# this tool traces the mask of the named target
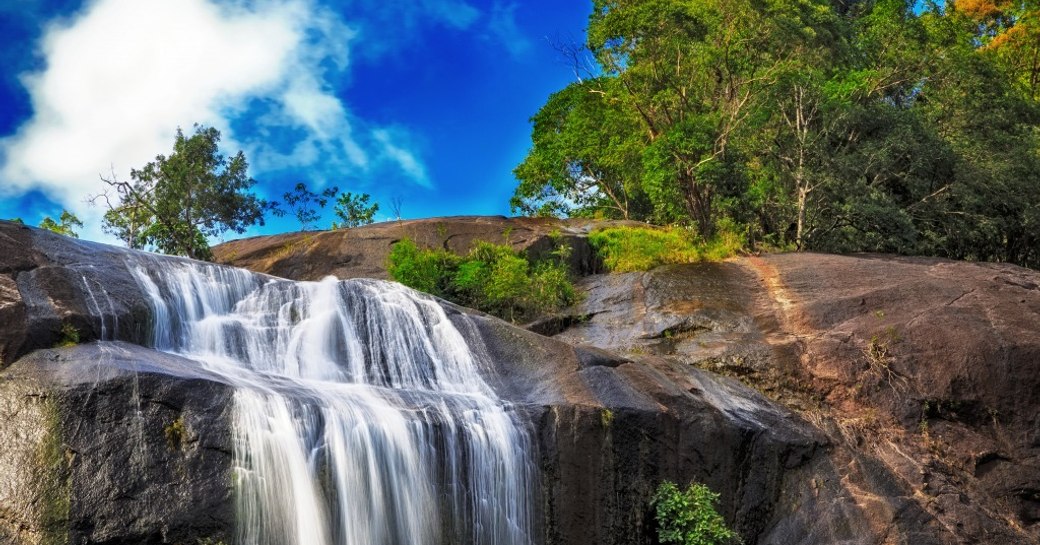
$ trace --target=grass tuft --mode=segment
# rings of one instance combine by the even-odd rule
[[[704,261],[720,261],[736,254],[743,249],[742,239],[734,230],[722,229],[718,235],[706,242],[699,239],[695,233],[687,229],[676,227],[659,228],[653,227],[612,227],[592,232],[588,238],[609,271],[618,273],[650,270],[663,265],[692,263]]]

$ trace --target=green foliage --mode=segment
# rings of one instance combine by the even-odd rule
[[[130,249],[143,249],[149,244],[144,235],[146,228],[154,222],[154,217],[149,206],[139,203],[132,198],[125,198],[117,205],[111,205],[103,217],[102,230],[119,238]],[[117,186],[120,182],[114,182]],[[106,195],[99,195],[98,198]]]
[[[82,227],[83,223],[72,213],[66,210],[62,210],[59,221],[54,220],[48,216],[43,219],[39,225],[40,228],[48,230],[58,234],[74,238],[79,238],[75,230],[78,227]]]
[[[180,416],[164,428],[164,434],[168,447],[172,450],[179,450],[183,445],[187,437],[187,431],[183,416]]]
[[[605,428],[609,428],[613,422],[615,416],[613,412],[609,409],[604,408],[600,412],[601,421],[601,425]]]
[[[324,209],[330,199],[334,199],[338,193],[338,187],[334,186],[325,189],[319,193],[312,192],[303,182],[298,182],[291,192],[284,193],[283,200],[300,224],[301,230],[306,230],[308,226],[317,222],[320,218],[320,209]]]
[[[596,250],[609,271],[618,272],[646,271],[665,264],[688,263],[700,261],[700,254],[691,234],[687,231],[679,228],[662,229],[656,228],[613,227],[592,232],[589,236],[589,242]]]
[[[690,230],[679,228],[628,227],[613,227],[592,232],[589,236],[589,241],[609,271],[618,272],[646,271],[662,265],[688,263],[703,261],[718,261],[734,255],[742,248],[741,238],[734,233],[730,225],[706,243],[700,241]]]
[[[645,216],[649,211],[649,204],[638,181],[642,171],[640,151],[644,144],[637,118],[597,91],[603,86],[613,84],[608,80],[595,79],[577,83],[551,96],[547,104],[532,118],[534,146],[524,162],[513,171],[520,183],[511,201],[513,211],[540,216],[579,215],[627,219],[632,216]]]
[[[443,250],[434,250],[420,249],[412,240],[404,239],[393,245],[388,257],[387,270],[391,278],[409,287],[450,300],[455,291],[454,280],[459,270],[461,259],[454,254]]]
[[[583,216],[603,210],[622,217],[660,222],[692,222],[706,239],[714,236],[721,200],[740,194],[746,183],[740,137],[756,134],[764,120],[769,90],[791,59],[800,56],[822,56],[817,52],[833,41],[838,21],[824,0],[793,2],[786,0],[595,0],[589,22],[587,56],[579,61],[597,65],[589,75],[552,96],[534,118],[533,149],[515,172],[521,182],[513,199],[514,208],[530,212],[533,204],[563,201]]]
[[[726,526],[725,521],[715,508],[719,495],[701,483],[692,483],[686,491],[680,490],[675,483],[665,481],[659,485],[652,500],[658,524],[658,536],[661,543],[683,545],[721,545],[740,542],[738,535]]]
[[[340,195],[336,200],[335,213],[341,222],[333,222],[332,227],[334,229],[356,227],[373,223],[375,214],[379,211],[379,203],[369,204],[370,198],[368,194],[353,195],[350,191]]]
[[[876,251],[1010,262],[1040,268],[1040,96],[1040,64],[1024,61],[1039,52],[1037,7],[1000,0],[959,0],[952,4],[883,0],[847,3],[818,0],[594,0],[586,51],[573,52],[577,67],[590,66],[583,77],[552,96],[533,118],[532,149],[515,171],[519,182],[512,204],[524,213],[628,218],[656,223],[694,226],[700,237],[711,241],[719,227],[730,221],[754,245],[839,252]]]
[[[104,198],[110,207],[105,216],[104,229],[126,241],[129,247],[138,248],[151,246],[164,253],[187,256],[196,259],[211,259],[208,239],[230,231],[241,233],[254,224],[263,225],[265,213],[273,209],[275,205],[259,198],[249,190],[257,183],[247,175],[248,164],[242,152],[228,158],[219,152],[220,132],[214,128],[195,125],[195,133],[188,137],[178,128],[172,153],[168,156],[160,155],[140,169],[131,170],[131,182],[121,182],[114,178],[105,182],[117,192],[118,200],[114,204],[105,193],[93,199]]]
[[[73,346],[80,344],[80,333],[76,327],[69,323],[63,323],[60,330],[60,337],[58,341],[55,345],[55,348],[59,348]]]
[[[388,272],[393,279],[415,289],[422,291],[511,320],[525,320],[569,306],[577,301],[577,293],[570,280],[565,263],[558,260],[550,260],[532,264],[509,246],[480,242],[465,256],[460,256],[442,249],[421,249],[413,241],[405,239],[395,244],[388,258]]]

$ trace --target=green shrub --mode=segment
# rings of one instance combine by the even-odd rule
[[[736,223],[724,218],[718,222],[717,229],[717,234],[713,238],[702,245],[701,254],[705,261],[720,261],[736,255],[745,248],[745,237],[741,235],[741,229]]]
[[[55,345],[55,348],[60,348],[74,346],[80,344],[80,335],[78,329],[70,323],[63,323],[60,331],[61,337]]]
[[[485,301],[492,309],[500,309],[503,313],[507,313],[512,317],[518,309],[521,310],[526,305],[532,282],[529,269],[530,265],[526,259],[515,255],[500,256],[493,262],[489,264],[490,272],[482,285],[478,287],[477,296],[477,302]]]
[[[541,306],[547,311],[557,310],[571,305],[579,300],[579,294],[571,281],[567,266],[560,263],[543,262],[534,266],[532,274],[532,283],[530,296],[536,304]]]
[[[612,227],[592,232],[589,236],[589,242],[595,249],[609,271],[616,272],[646,271],[662,265],[689,263],[704,261],[718,261],[736,254],[742,247],[741,237],[733,230],[721,229],[716,237],[706,242],[698,241],[696,235],[688,230],[676,227],[666,228],[644,227]]]
[[[388,272],[393,279],[415,289],[422,291],[511,320],[529,319],[558,310],[577,301],[577,292],[571,283],[566,265],[559,259],[533,263],[509,246],[480,242],[464,257],[439,249],[421,249],[408,239],[394,245],[388,258]]]
[[[412,288],[441,297],[450,299],[452,290],[451,281],[459,265],[460,260],[458,256],[444,250],[433,250],[421,249],[411,240],[405,239],[393,245],[388,258],[388,272],[393,279]]]
[[[675,483],[665,481],[659,485],[652,500],[658,525],[658,536],[661,543],[683,545],[721,545],[740,542],[738,535],[726,526],[725,521],[715,508],[719,495],[713,492],[705,485],[693,482],[686,491],[681,491]]]

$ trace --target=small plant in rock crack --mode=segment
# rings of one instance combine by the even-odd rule
[[[600,415],[601,419],[601,423],[604,428],[609,428],[614,420],[614,413],[609,409],[601,409]]]
[[[882,332],[873,334],[864,350],[864,354],[871,371],[875,373],[896,390],[905,389],[907,385],[907,379],[901,375],[892,368],[893,355],[891,347],[902,339],[895,327],[889,327]]]
[[[873,335],[870,340],[866,349],[865,353],[872,367],[888,369],[889,365],[889,342],[878,335]]]
[[[80,335],[78,329],[70,323],[64,323],[60,330],[60,337],[58,341],[55,345],[55,348],[60,348],[78,345],[80,342]]]
[[[187,431],[183,416],[180,416],[164,428],[164,435],[166,439],[168,447],[172,450],[179,450],[184,443],[187,437]]]

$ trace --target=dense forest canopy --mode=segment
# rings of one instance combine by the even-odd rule
[[[828,251],[878,251],[1009,262],[1040,267],[1040,168],[1037,123],[1040,118],[1040,7],[1033,2],[966,0],[940,5],[886,0],[595,0],[584,47],[570,50],[578,80],[553,95],[533,118],[533,147],[515,172],[520,182],[512,202],[515,211],[536,214],[597,216],[693,226],[704,239],[721,229],[738,230],[754,243]]]

